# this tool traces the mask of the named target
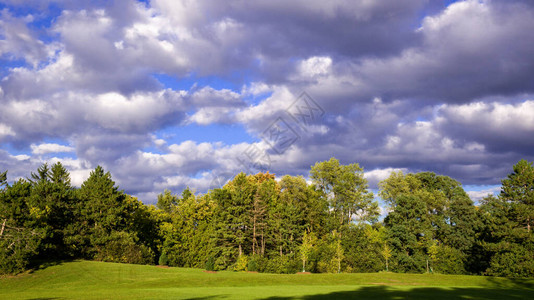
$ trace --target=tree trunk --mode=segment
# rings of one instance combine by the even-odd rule
[[[253,235],[252,248],[252,252],[254,256],[256,254],[255,249],[256,249],[255,246],[257,244],[256,235],[256,216],[254,216],[253,221]]]
[[[2,236],[4,231],[7,220],[8,219],[5,219],[2,225],[2,227],[0,231],[0,237]]]
[[[263,230],[262,229],[261,240],[261,253],[262,257],[264,255],[265,247],[265,243]]]
[[[239,258],[242,254],[242,247],[240,243],[239,246]]]
[[[279,245],[280,250],[280,254],[281,258],[283,256],[282,249],[282,234],[280,231],[279,236],[280,247]]]

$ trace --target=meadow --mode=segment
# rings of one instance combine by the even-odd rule
[[[182,268],[165,268],[153,266],[86,261],[80,260],[40,266],[38,269],[14,276],[5,276],[0,278],[0,299],[435,299],[534,299],[534,279],[511,279],[495,277],[452,275],[422,274],[373,273],[339,274],[272,274],[225,271],[210,273],[200,269]]]

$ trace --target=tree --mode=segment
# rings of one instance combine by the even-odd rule
[[[12,186],[6,185],[5,189],[0,190],[0,274],[15,274],[21,272],[27,268],[32,260],[38,252],[44,233],[42,229],[31,227],[34,223],[33,219],[38,213],[29,205],[31,194],[31,184],[25,180],[22,179],[15,182]]]
[[[302,262],[302,272],[306,272],[306,264],[313,250],[316,243],[317,238],[313,232],[304,231],[302,242],[301,246],[299,248],[301,256]]]
[[[426,213],[426,206],[424,201],[419,197],[415,195],[402,195],[397,198],[395,209],[388,214],[384,221],[386,227],[388,231],[388,240],[393,249],[395,261],[395,270],[403,272],[422,272],[425,267],[425,262],[427,249],[432,238],[432,230],[430,221]]]
[[[344,251],[341,243],[341,239],[339,235],[335,230],[333,233],[333,234],[335,241],[335,254],[334,259],[337,263],[337,273],[341,273],[341,263],[344,258]]]
[[[329,206],[334,218],[338,223],[334,225],[334,229],[339,229],[339,226],[346,225],[353,221],[357,217],[362,221],[374,221],[378,215],[378,204],[373,199],[373,194],[368,191],[368,186],[367,181],[364,177],[363,170],[358,164],[341,165],[337,159],[332,158],[328,161],[317,163],[311,168],[310,176],[314,184],[323,192],[323,196],[328,200]]]
[[[172,209],[178,204],[179,198],[175,195],[172,194],[170,190],[166,189],[165,189],[163,193],[158,195],[157,204],[157,208],[162,210],[166,212],[167,213],[171,213]]]
[[[502,180],[502,189],[500,197],[509,204],[511,209],[509,217],[514,219],[518,224],[527,230],[527,232],[531,232],[531,228],[534,223],[534,170],[533,163],[525,160],[520,160],[517,164],[513,166],[513,171],[506,179]]]
[[[108,261],[134,263],[155,263],[155,252],[140,241],[139,236],[143,234],[132,220],[140,210],[141,204],[127,195],[116,186],[109,172],[105,172],[101,166],[97,166],[90,174],[89,178],[83,183],[79,192],[80,201],[77,206],[80,222],[77,234],[72,239],[80,248],[81,255],[85,257]]]
[[[70,253],[66,245],[66,233],[65,229],[69,223],[73,221],[71,206],[74,200],[74,191],[70,184],[70,177],[69,173],[59,161],[50,168],[47,164],[43,164],[38,168],[36,173],[32,172],[28,182],[30,186],[30,196],[23,199],[14,199],[12,200],[24,202],[29,209],[29,215],[22,218],[26,220],[24,227],[36,229],[41,233],[43,238],[39,245],[37,252],[39,257],[45,259],[70,257]]]
[[[226,269],[230,265],[235,262],[238,253],[236,240],[235,229],[234,215],[232,197],[230,191],[224,187],[220,189],[215,189],[211,191],[210,196],[216,204],[213,219],[213,234],[212,238],[216,245],[213,247],[211,256],[215,257],[215,269],[218,270]]]
[[[254,175],[255,183],[257,186],[256,191],[253,197],[253,208],[251,216],[252,218],[252,255],[256,255],[265,256],[266,238],[269,229],[268,225],[268,214],[269,204],[276,200],[279,194],[279,189],[278,185],[274,179],[274,175],[267,173],[259,173]]]
[[[386,243],[384,243],[384,245],[383,249],[381,253],[385,260],[386,271],[389,271],[389,259],[392,255],[392,251],[388,244]]]
[[[342,244],[342,237],[340,233],[336,230],[335,230],[323,237],[318,247],[319,257],[318,265],[317,267],[320,272],[336,273],[340,273],[342,269],[342,263],[345,257],[344,250]]]
[[[384,221],[387,228],[395,262],[400,269],[421,272],[424,268],[431,245],[435,245],[435,262],[438,263],[437,255],[446,255],[450,258],[454,254],[456,261],[455,267],[446,266],[440,269],[444,272],[464,273],[466,268],[470,268],[467,258],[473,250],[475,239],[475,232],[480,226],[475,207],[473,203],[458,181],[446,176],[437,175],[431,172],[425,172],[405,175],[401,172],[393,172],[390,177],[379,184],[381,189],[379,194],[388,204],[391,211]]]
[[[2,172],[4,173],[0,173],[0,188],[1,188],[7,185],[7,171]]]
[[[502,182],[501,194],[497,197],[492,196],[484,198],[480,210],[480,214],[484,224],[483,228],[478,234],[480,245],[478,255],[480,263],[484,268],[478,268],[487,274],[495,276],[520,277],[527,277],[534,276],[534,265],[531,260],[534,255],[534,235],[531,229],[534,207],[534,170],[532,163],[522,160],[513,166],[513,171]]]
[[[256,192],[256,187],[252,178],[244,173],[240,173],[224,187],[231,193],[232,208],[231,225],[238,249],[238,257],[250,251],[243,248],[250,244],[252,249],[251,234],[252,224],[251,224],[253,208],[253,199]]]

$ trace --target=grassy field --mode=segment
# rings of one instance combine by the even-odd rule
[[[509,279],[475,276],[459,276],[449,275],[377,273],[369,274],[322,274],[286,275],[228,272],[208,273],[198,269],[174,268],[82,261],[62,263],[17,276],[0,278],[0,299],[188,299],[356,299],[534,299],[534,280]]]

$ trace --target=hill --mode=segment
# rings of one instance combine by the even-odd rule
[[[73,261],[60,263],[16,276],[0,278],[0,299],[220,299],[332,299],[430,299],[523,299],[534,298],[534,279],[511,279],[491,277],[425,274],[366,273],[352,274],[294,274],[288,275],[235,272],[226,272],[208,273],[199,269],[175,268],[164,268],[153,266],[85,261]]]

